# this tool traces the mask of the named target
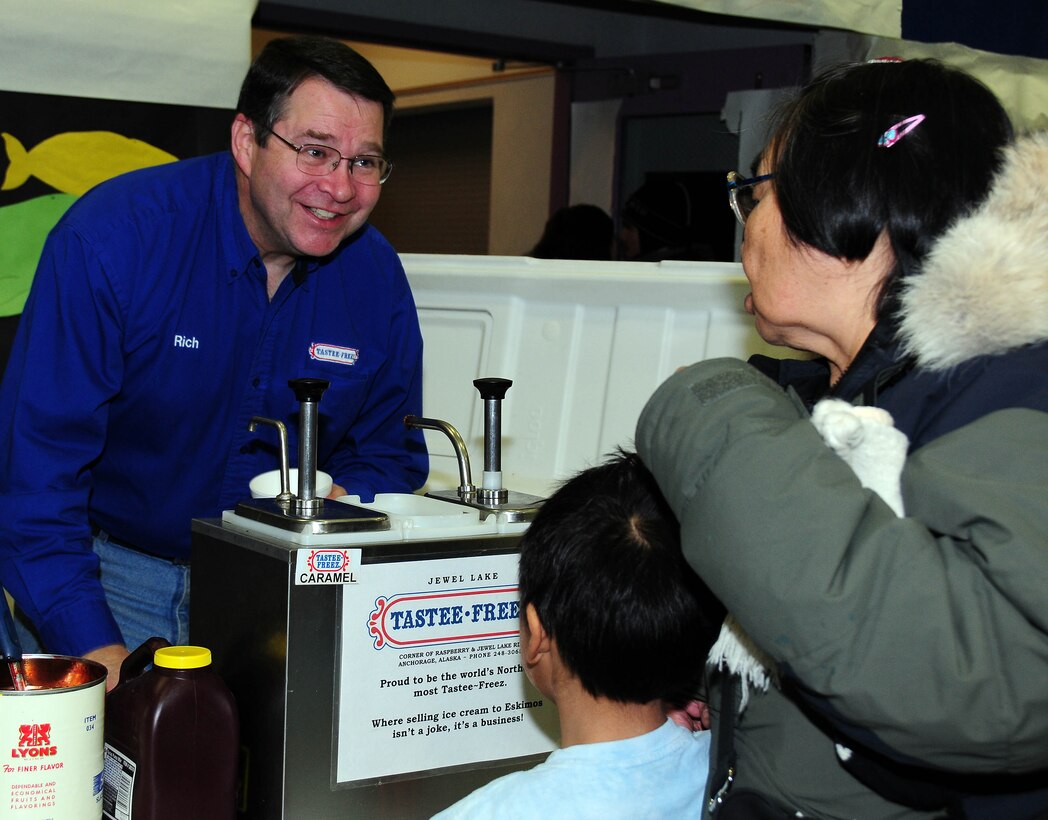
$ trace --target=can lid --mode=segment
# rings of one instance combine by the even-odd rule
[[[212,657],[210,649],[198,646],[171,646],[157,649],[154,654],[154,666],[176,669],[192,669],[205,667],[211,665]]]

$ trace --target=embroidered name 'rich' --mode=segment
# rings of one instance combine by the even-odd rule
[[[357,349],[334,345],[318,343],[312,343],[308,353],[313,360],[327,361],[347,365],[354,365],[359,357],[359,352]]]
[[[186,336],[179,334],[175,334],[174,339],[174,347],[198,349],[200,345],[198,339],[194,336]]]

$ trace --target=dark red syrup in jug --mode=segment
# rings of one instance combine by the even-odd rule
[[[103,817],[113,820],[186,820],[196,818],[231,820],[235,817],[238,746],[238,718],[234,698],[220,676],[211,669],[211,651],[201,646],[170,646],[161,638],[152,638],[130,654],[121,667],[120,683],[106,697]]]

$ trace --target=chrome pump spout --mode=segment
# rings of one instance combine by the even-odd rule
[[[282,421],[263,417],[256,416],[251,419],[248,429],[251,432],[255,432],[258,424],[267,424],[275,427],[278,431],[280,450],[280,492],[273,498],[276,502],[286,508],[291,502],[294,494],[290,491],[288,434],[286,426]]]
[[[450,441],[455,451],[458,466],[460,482],[458,489],[459,496],[464,499],[472,497],[476,491],[476,487],[472,482],[470,460],[464,441],[455,427],[449,423],[442,420],[409,415],[404,418],[404,423],[407,427],[422,429],[431,429],[444,433]]]

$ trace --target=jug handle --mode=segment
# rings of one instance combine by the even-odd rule
[[[150,637],[124,659],[121,665],[118,686],[142,674],[146,666],[152,663],[154,654],[157,649],[171,646],[170,642],[162,637]]]

